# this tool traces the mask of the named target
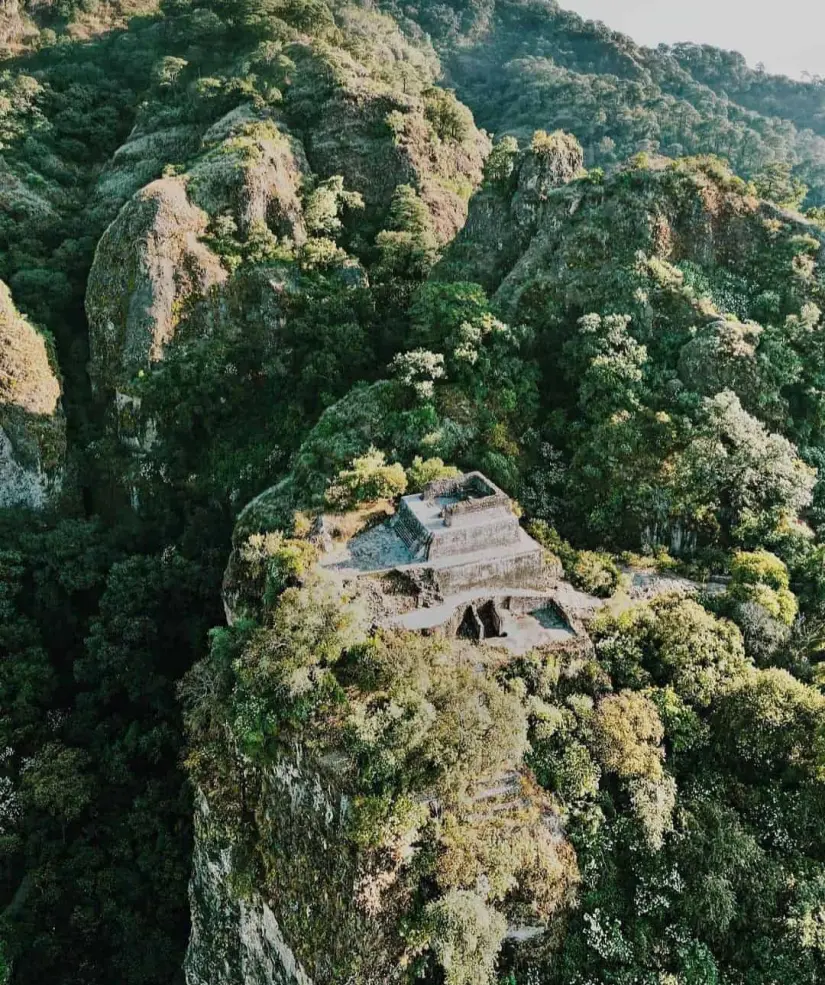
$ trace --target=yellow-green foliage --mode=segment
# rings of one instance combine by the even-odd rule
[[[506,921],[502,915],[488,906],[479,894],[466,890],[452,890],[443,897],[429,904],[427,908],[427,922],[429,933],[429,944],[443,970],[445,985],[484,985],[492,980],[495,961],[506,930]]]
[[[731,581],[728,592],[731,597],[742,602],[752,602],[761,606],[775,619],[787,625],[792,625],[799,607],[796,598],[789,588],[789,574],[786,566],[776,555],[764,550],[753,552],[737,552],[731,562]]]
[[[736,552],[729,567],[733,584],[757,584],[761,583],[775,589],[787,589],[789,585],[789,576],[786,565],[775,555],[765,550],[751,552]]]
[[[604,552],[588,551],[577,551],[543,520],[531,521],[527,526],[528,532],[548,551],[561,561],[566,575],[574,586],[584,591],[599,597],[610,597],[616,590],[620,581],[620,570],[610,555]]]
[[[259,587],[266,606],[271,606],[277,597],[288,585],[297,583],[319,558],[317,548],[309,541],[297,538],[286,538],[279,530],[264,534],[252,534],[238,551],[243,568],[244,577]]]
[[[624,779],[639,777],[655,780],[661,779],[663,752],[661,745],[664,735],[662,725],[655,705],[642,694],[626,690],[606,697],[598,704],[593,720],[593,725],[600,762],[604,769]]]
[[[431,788],[447,803],[461,802],[474,782],[518,763],[527,748],[527,722],[524,708],[516,695],[456,656],[450,641],[410,634],[380,633],[349,654],[346,677],[358,686],[350,692],[350,710],[344,724],[345,742],[358,763],[359,782],[367,789],[386,788],[403,792]]]
[[[579,551],[574,563],[568,574],[575,587],[599,597],[608,597],[612,595],[618,586],[620,578],[620,571],[608,554],[602,552],[586,551]]]
[[[732,622],[715,617],[693,599],[675,594],[660,597],[648,604],[638,605],[617,616],[605,616],[595,622],[593,628],[598,657],[611,674],[640,685],[652,682],[671,686],[680,698],[695,706],[706,707],[721,690],[748,670],[750,663],[745,655],[741,632]]]
[[[523,806],[505,811],[445,816],[438,833],[439,849],[436,874],[439,886],[444,890],[476,888],[484,884],[486,901],[502,902],[517,889],[530,897],[529,916],[535,920],[549,920],[571,901],[572,892],[579,879],[574,852],[567,841],[554,838],[549,831],[539,802],[535,799],[522,801]]]
[[[440,479],[456,477],[462,473],[455,466],[446,465],[441,458],[435,457],[424,460],[421,456],[416,456],[407,472],[408,486],[408,492],[419,492],[430,482]]]
[[[360,504],[401,495],[407,490],[407,477],[403,467],[399,463],[387,464],[384,453],[372,446],[365,455],[354,459],[350,469],[341,470],[328,488],[325,496],[327,504],[337,509],[346,510]]]
[[[530,144],[531,151],[538,156],[551,156],[561,150],[565,150],[575,144],[575,138],[560,129],[550,133],[540,129],[534,132]]]
[[[783,778],[785,782],[809,784],[819,797],[825,775],[825,697],[815,689],[802,683],[783,670],[771,668],[744,675],[724,695],[715,714],[714,729],[716,745],[722,755],[765,780]]]

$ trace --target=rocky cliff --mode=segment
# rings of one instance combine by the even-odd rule
[[[374,236],[388,226],[395,190],[406,187],[424,206],[433,248],[451,239],[464,222],[471,190],[480,182],[489,139],[474,127],[471,114],[450,95],[433,84],[438,65],[431,51],[408,42],[391,19],[344,7],[327,46],[312,45],[288,22],[274,21],[279,39],[271,50],[255,47],[242,52],[259,88],[225,112],[227,102],[192,80],[190,97],[204,103],[201,113],[161,113],[150,104],[142,110],[132,134],[102,172],[98,185],[102,203],[123,206],[98,243],[86,296],[91,348],[90,375],[99,400],[116,402],[112,419],[128,444],[145,449],[156,425],[142,419],[138,380],[179,343],[238,337],[237,304],[242,297],[245,320],[269,327],[269,352],[282,332],[287,298],[300,278],[304,297],[311,279],[327,281],[337,269],[341,284],[360,289],[369,283],[362,267],[375,259]],[[156,99],[169,101],[171,81],[187,73],[184,60],[167,59]],[[174,173],[140,186],[170,153],[178,155]],[[270,292],[248,287],[263,278],[274,285]],[[396,64],[381,67],[386,56]]]
[[[61,405],[61,387],[51,342],[17,311],[7,287],[0,281],[0,506],[26,506],[40,509],[60,492],[65,462],[66,443],[65,422]]]

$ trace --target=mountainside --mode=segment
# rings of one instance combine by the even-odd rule
[[[815,985],[825,975],[825,748],[825,511],[821,476],[825,463],[825,87],[752,70],[738,55],[691,43],[650,49],[545,0],[360,4],[330,0],[0,0],[0,985],[327,985],[421,981],[435,985],[776,985]]]
[[[825,203],[825,86],[821,81],[799,82],[749,69],[741,56],[705,46],[687,44],[649,49],[597,22],[587,21],[551,0],[488,0],[479,4],[447,3],[394,6],[390,8],[430,33],[443,60],[447,79],[476,115],[479,124],[492,131],[527,137],[537,128],[569,130],[582,142],[588,165],[608,166],[640,151],[659,152],[675,157],[710,152],[727,158],[737,172],[749,177],[774,160],[789,161],[810,188],[810,205]]]

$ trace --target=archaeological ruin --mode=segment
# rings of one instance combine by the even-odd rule
[[[431,483],[420,493],[402,497],[394,515],[327,553],[320,564],[344,581],[357,581],[360,593],[371,600],[374,618],[379,624],[426,633],[460,637],[499,645],[520,653],[535,647],[572,641],[579,635],[576,623],[553,596],[551,575],[545,570],[542,547],[521,528],[509,497],[480,472],[472,472]]]

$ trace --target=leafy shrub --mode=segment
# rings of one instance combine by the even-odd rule
[[[728,620],[716,618],[693,599],[676,594],[659,597],[649,604],[639,605],[617,616],[604,616],[594,623],[593,633],[599,660],[618,684],[640,687],[651,680],[662,686],[671,686],[680,698],[697,707],[707,707],[717,694],[749,669],[739,628]]]
[[[270,553],[267,566],[265,590],[263,596],[265,605],[271,605],[286,587],[297,582],[314,564],[318,556],[317,548],[309,541],[296,539],[284,539],[278,547]]]
[[[789,641],[791,633],[789,625],[772,615],[767,607],[754,599],[736,604],[732,616],[742,632],[746,651],[754,660],[757,665],[763,667],[775,663],[777,652]]]
[[[663,728],[655,704],[640,693],[626,690],[616,694],[607,696],[599,704],[593,719],[593,725],[599,759],[604,769],[622,778],[643,777],[656,781],[662,776],[662,753]]]
[[[789,576],[786,566],[776,555],[764,550],[752,552],[735,552],[730,565],[730,570],[732,582],[738,584],[757,584],[761,583],[775,589],[787,589],[789,585]]]
[[[437,136],[442,140],[461,142],[469,136],[473,128],[473,118],[469,110],[457,100],[453,92],[435,87],[423,91],[425,117],[431,124]]]
[[[587,551],[577,551],[566,541],[544,520],[535,520],[527,524],[527,530],[551,555],[560,560],[566,574],[573,585],[581,590],[603,598],[611,597],[619,585],[621,574],[620,570],[609,554],[603,552]]]
[[[485,163],[484,173],[487,180],[494,183],[504,182],[508,180],[514,172],[519,151],[517,138],[510,136],[503,136],[494,146]]]
[[[486,904],[483,898],[474,892],[463,890],[452,890],[443,897],[428,904],[426,918],[430,936],[430,947],[443,969],[445,985],[481,985],[492,980],[495,963],[506,929],[506,919]]]
[[[610,597],[617,589],[620,579],[620,571],[609,555],[602,552],[582,551],[577,553],[576,559],[572,567],[568,572],[570,579],[574,586],[584,591],[602,598]]]
[[[767,551],[762,550],[754,552],[737,552],[731,563],[731,581],[728,591],[730,598],[745,603],[753,603],[762,607],[770,617],[788,626],[792,624],[798,610],[798,605],[795,597],[789,588],[789,574],[785,565],[778,557]]]
[[[387,465],[384,453],[372,446],[365,455],[353,460],[351,469],[341,470],[328,488],[325,496],[327,504],[337,509],[346,510],[361,504],[402,495],[407,489],[407,476],[402,466],[398,463]]]
[[[544,520],[535,520],[528,523],[526,527],[528,533],[544,548],[560,559],[565,569],[569,571],[575,563],[577,554],[574,548],[558,534],[559,533]]]
[[[441,458],[435,457],[424,460],[421,456],[416,456],[407,472],[408,488],[410,492],[419,492],[429,483],[440,479],[456,477],[461,474],[459,469],[453,466],[446,465]]]

